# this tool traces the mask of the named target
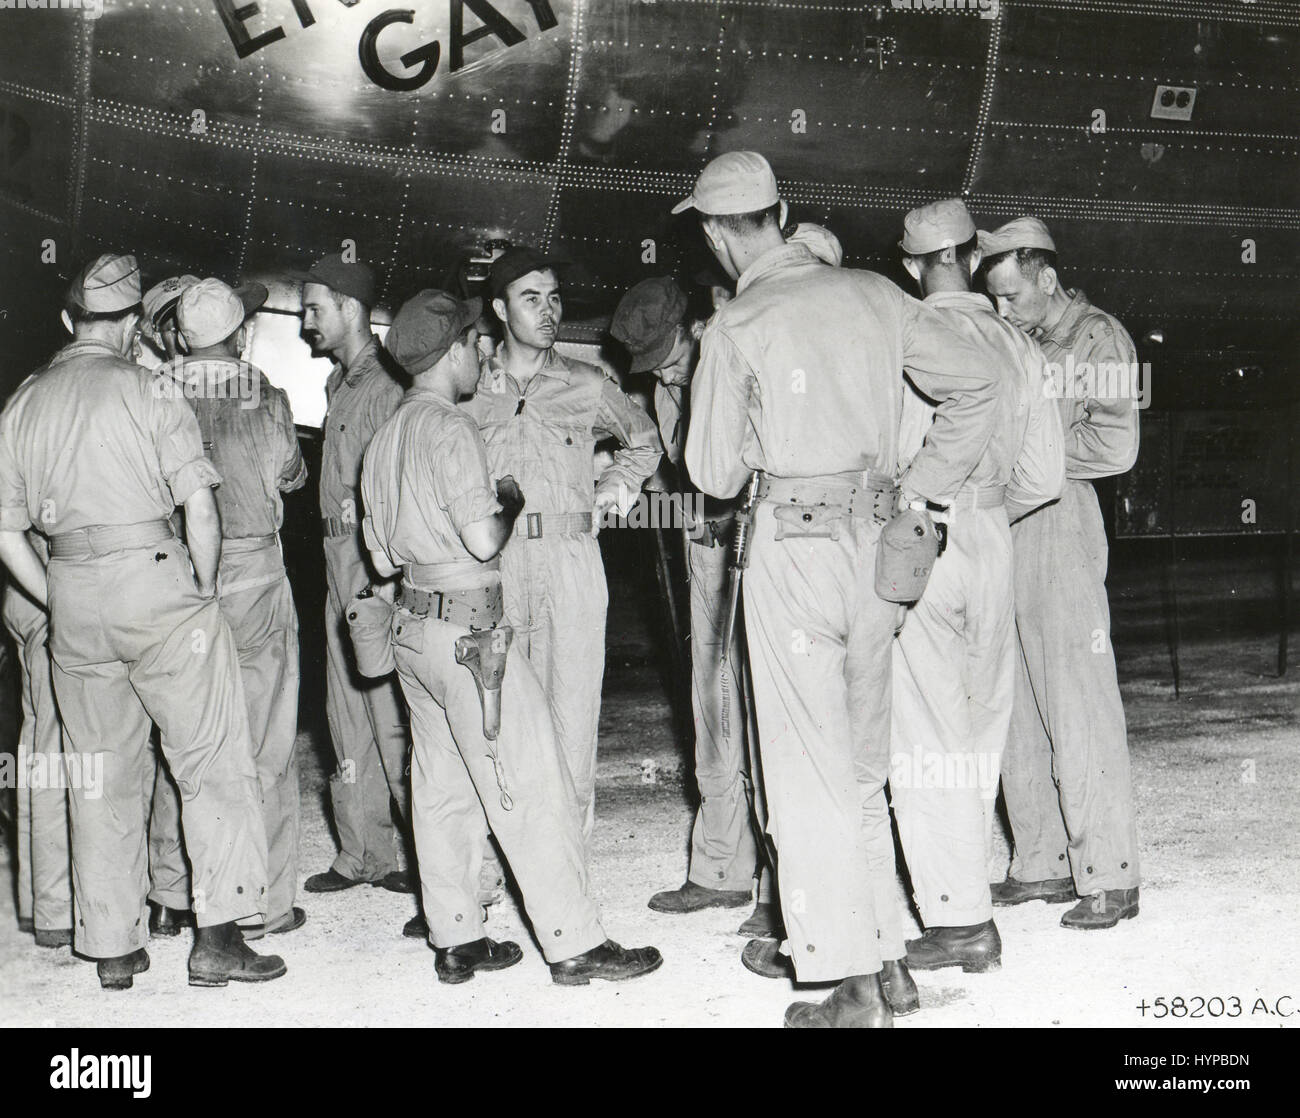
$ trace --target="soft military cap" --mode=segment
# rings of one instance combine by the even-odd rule
[[[374,307],[376,295],[376,278],[373,269],[363,263],[345,261],[341,252],[321,258],[307,272],[296,275],[302,282],[322,285],[339,294],[354,298],[367,308]]]
[[[385,339],[385,348],[405,371],[412,376],[419,375],[436,365],[465,330],[479,319],[483,302],[478,298],[462,300],[438,289],[425,289],[404,303],[397,313]]]
[[[976,227],[964,203],[958,199],[945,199],[911,210],[904,219],[904,235],[898,246],[909,256],[918,256],[963,244],[977,235]]]
[[[207,278],[184,290],[180,298],[177,310],[178,325],[191,349],[205,348],[220,342],[234,334],[244,322],[246,315],[244,303],[233,289],[219,279]]]
[[[492,298],[500,298],[508,286],[516,280],[535,271],[550,270],[554,272],[568,262],[544,254],[530,246],[515,246],[502,253],[491,265],[488,277],[488,286]]]
[[[70,298],[89,313],[112,313],[126,310],[141,302],[141,284],[138,263],[133,255],[103,254],[86,266],[73,281],[69,293]]]
[[[779,201],[779,193],[775,177],[767,160],[758,152],[740,151],[720,155],[707,164],[697,179],[691,194],[674,206],[671,212],[675,214],[693,208],[705,214],[716,215],[751,213],[766,209]]]
[[[170,277],[151,287],[143,296],[143,305],[146,318],[156,327],[161,319],[168,311],[176,306],[182,293],[189,287],[200,282],[200,277],[186,274],[180,276]]]
[[[676,328],[682,321],[687,305],[687,297],[672,277],[652,277],[639,282],[624,295],[615,310],[610,325],[610,334],[625,347],[632,356],[630,371],[635,373],[652,370],[660,366],[671,351],[676,338]]]
[[[1056,247],[1045,224],[1036,217],[1024,216],[1007,223],[992,232],[979,231],[979,246],[984,256],[987,257],[1019,249],[1038,249],[1056,252]]]

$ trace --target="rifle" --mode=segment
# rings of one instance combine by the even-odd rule
[[[751,477],[746,492],[745,502],[736,514],[729,567],[729,583],[727,607],[722,632],[721,662],[725,664],[728,660],[738,608],[743,573],[749,562],[748,547],[754,519],[754,511],[761,474],[756,470]]]

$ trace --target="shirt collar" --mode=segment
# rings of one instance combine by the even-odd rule
[[[1081,289],[1066,290],[1071,297],[1069,303],[1058,320],[1049,329],[1037,328],[1032,332],[1037,339],[1057,342],[1062,342],[1071,338],[1080,317],[1091,307],[1087,297]]]
[[[571,383],[572,373],[564,358],[553,346],[548,352],[546,360],[536,375],[544,375],[552,377],[566,384]],[[495,379],[507,374],[501,355],[501,346],[497,351],[487,362],[488,373]]]
[[[100,353],[124,360],[120,350],[108,343],[99,339],[92,339],[73,340],[60,349],[51,360],[51,364],[57,363],[93,353]]]
[[[780,246],[776,246],[762,254],[750,264],[740,276],[737,282],[736,293],[738,295],[763,276],[782,268],[808,264],[821,263],[815,255],[803,244],[786,243]]]
[[[987,297],[976,292],[970,291],[941,291],[928,294],[923,301],[927,304],[938,307],[966,307],[994,312],[994,308]]]
[[[350,386],[354,386],[380,363],[379,348],[379,340],[377,336],[372,335],[369,342],[360,350],[349,367],[345,371],[341,363],[336,362],[335,367],[341,374],[343,380]]]

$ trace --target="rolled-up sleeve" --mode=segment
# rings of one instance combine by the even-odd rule
[[[450,429],[436,449],[428,448],[426,463],[433,477],[433,491],[442,498],[442,505],[457,533],[463,533],[466,527],[488,518],[501,510],[491,483],[484,445],[472,420],[466,415]]]
[[[690,478],[701,491],[718,498],[730,498],[740,492],[749,474],[743,456],[746,438],[750,428],[749,405],[755,382],[753,369],[731,337],[715,324],[710,324],[701,338],[700,359],[691,386],[691,421],[687,433],[685,460]]]
[[[1132,370],[1136,368],[1136,351],[1129,336],[1105,318],[1090,321],[1075,352],[1075,368],[1084,363],[1091,365],[1098,384],[1113,384],[1117,391],[1116,397],[1086,396],[1081,414],[1065,433],[1066,473],[1069,478],[1082,480],[1110,476],[1128,471],[1136,461],[1139,443],[1139,415],[1136,398],[1130,394]]]
[[[630,495],[626,504],[630,508],[645,481],[653,474],[662,456],[663,448],[656,425],[644,408],[628,396],[610,379],[602,384],[599,404],[593,425],[597,437],[614,437],[621,446],[614,454],[613,461],[602,472],[596,486],[596,494],[625,492]],[[629,508],[620,508],[625,515]]]
[[[278,487],[281,492],[290,492],[301,488],[306,482],[308,473],[297,436],[297,432],[287,398],[282,390],[272,388],[278,431],[281,438],[281,465],[278,480]]]
[[[23,477],[14,449],[11,431],[11,414],[7,411],[0,419],[0,530],[23,531],[32,526],[26,502],[26,492]]]
[[[161,470],[175,505],[181,505],[201,488],[219,486],[222,477],[206,456],[198,423],[189,405],[183,398],[150,391],[152,432]]]
[[[949,503],[980,460],[991,437],[1005,395],[1001,379],[972,339],[958,328],[953,318],[899,292],[902,304],[902,359],[904,368],[920,390],[938,403],[924,446],[916,454],[900,482],[907,491],[939,503]]]

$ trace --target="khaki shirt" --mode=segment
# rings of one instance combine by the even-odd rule
[[[692,422],[686,442],[686,464],[693,480],[704,492],[721,497],[736,495],[754,469],[779,477],[813,477],[871,470],[891,477],[896,469],[904,369],[922,391],[940,404],[924,448],[915,456],[901,482],[910,493],[948,504],[983,453],[1001,405],[1000,379],[974,344],[944,316],[875,273],[827,266],[802,245],[785,244],[762,255],[739,278],[736,297],[717,311],[702,336],[700,361],[692,387]]]
[[[396,411],[377,431],[365,455],[360,486],[366,512],[362,527],[367,548],[385,553],[394,566],[443,564],[463,561],[476,567],[482,566],[465,547],[460,535],[465,527],[501,511],[489,475],[484,446],[475,423],[463,408],[449,404],[427,389],[412,388]]]
[[[105,343],[87,340],[73,343],[58,352],[47,367],[21,384],[0,418],[0,529],[24,530],[34,525],[49,536],[96,525],[119,526],[166,518],[201,487],[219,485],[222,477],[204,454],[198,422],[186,402],[160,390],[154,374],[122,356]]]
[[[377,338],[372,338],[347,369],[336,363],[326,383],[327,411],[322,427],[323,443],[319,498],[321,515],[360,528],[361,510],[357,504],[364,451],[378,427],[393,414],[403,397],[404,387],[385,359]]]
[[[950,316],[950,321],[969,335],[985,354],[986,361],[1003,379],[1003,400],[989,442],[962,489],[1006,487],[1010,516],[1016,517],[1060,496],[1064,480],[1064,446],[1060,417],[1045,374],[1043,353],[1032,339],[999,316],[987,298],[975,292],[932,292],[923,302]],[[911,390],[904,394],[900,442],[900,468],[906,468],[923,443],[935,408]]]
[[[1070,291],[1071,301],[1060,319],[1048,329],[1034,331],[1054,377],[1060,377],[1064,390],[1058,401],[1065,433],[1066,475],[1072,479],[1084,480],[1125,473],[1135,464],[1139,446],[1139,414],[1132,392],[1132,372],[1136,367],[1136,349],[1128,332],[1114,317],[1091,305],[1082,291]],[[1110,392],[1108,382],[1117,376],[1123,395]],[[1072,391],[1067,360],[1070,356],[1076,377]],[[1095,392],[1088,392],[1087,375],[1093,376]]]
[[[580,513],[592,511],[597,493],[617,495],[622,513],[636,498],[644,481],[654,472],[663,450],[651,417],[597,366],[565,357],[552,348],[543,368],[522,386],[506,372],[499,353],[486,363],[474,397],[463,406],[480,426],[493,478],[513,475],[525,497],[528,513]],[[596,441],[611,436],[622,445],[596,482],[592,462]]]
[[[192,407],[199,424],[205,450],[224,480],[216,492],[224,539],[266,536],[279,531],[284,521],[281,494],[303,487],[307,475],[287,397],[255,367],[235,359],[188,359],[175,366],[162,365],[158,372],[168,386]]]

